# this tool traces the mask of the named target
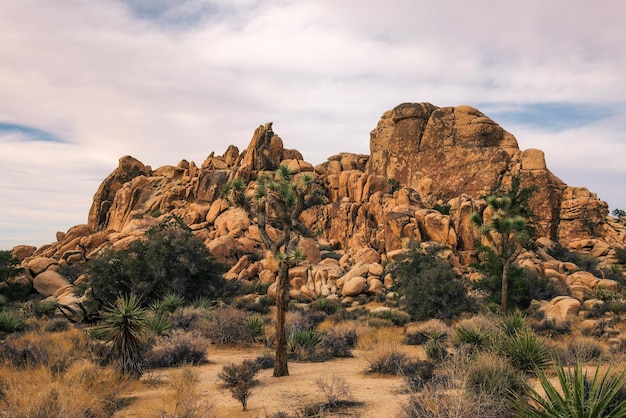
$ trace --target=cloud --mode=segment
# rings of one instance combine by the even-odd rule
[[[118,157],[129,154],[154,167],[187,159],[201,163],[212,150],[220,154],[231,144],[246,147],[256,126],[272,120],[286,147],[299,149],[307,160],[316,164],[339,152],[369,153],[369,134],[383,112],[403,102],[428,101],[438,106],[474,105],[519,138],[520,146],[544,149],[549,166],[557,175],[595,170],[580,182],[593,190],[609,183],[602,175],[619,178],[626,174],[617,157],[622,149],[626,103],[624,30],[621,17],[626,8],[618,1],[584,2],[521,0],[502,2],[479,0],[470,3],[392,0],[386,2],[261,0],[114,0],[24,0],[0,3],[0,86],[0,122],[42,132],[17,132],[21,140],[45,137],[44,132],[60,141],[16,144],[17,136],[2,139],[0,221],[5,229],[19,220],[27,226],[34,216],[41,227],[37,245],[53,240],[49,232],[86,221],[86,210],[98,184],[117,164]],[[30,212],[43,197],[53,209],[45,218]],[[624,191],[610,193],[610,205],[626,207]],[[3,248],[21,242],[17,234],[0,244]],[[8,188],[6,177],[24,191]],[[60,203],[64,217],[54,213]],[[16,209],[6,221],[8,207]],[[59,202],[68,191],[67,203]]]

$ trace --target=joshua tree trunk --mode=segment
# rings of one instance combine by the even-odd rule
[[[276,321],[276,343],[275,364],[273,376],[277,377],[289,375],[288,367],[287,342],[285,324],[285,315],[289,301],[289,287],[288,264],[283,262],[280,266],[277,288],[276,303],[277,310]]]
[[[505,317],[508,313],[508,299],[509,277],[510,264],[507,259],[503,264],[502,281],[501,309],[501,315]]]

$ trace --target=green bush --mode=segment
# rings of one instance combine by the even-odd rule
[[[310,305],[311,309],[317,311],[324,312],[329,315],[332,315],[338,312],[341,308],[341,304],[338,302],[332,302],[328,300],[328,299],[324,297],[320,297],[314,301]]]
[[[528,308],[533,300],[549,300],[556,296],[567,293],[565,289],[557,289],[549,279],[530,270],[511,265],[509,272],[509,288],[508,297],[509,307],[524,310]],[[501,300],[502,288],[501,280],[503,267],[501,261],[490,247],[479,245],[477,248],[477,252],[481,261],[471,264],[472,267],[483,274],[484,278],[474,283],[476,289],[485,291],[489,294],[487,302],[495,305],[499,305]]]
[[[435,204],[433,207],[433,209],[444,215],[449,215],[450,213],[451,205],[447,204],[439,205],[441,204]]]
[[[144,238],[133,241],[127,248],[119,249],[110,248],[102,251],[86,264],[85,281],[83,287],[90,286],[96,298],[112,303],[118,296],[132,293],[142,295],[144,307],[172,292],[188,300],[200,296],[216,296],[222,288],[224,282],[221,276],[224,268],[215,261],[202,241],[193,235],[187,227],[175,218],[165,220],[145,233]]]
[[[264,335],[264,321],[260,316],[256,315],[248,315],[247,320],[248,327],[251,335],[254,340],[257,341]]]
[[[587,377],[587,372],[583,372],[583,364],[578,360],[572,369],[567,369],[561,364],[556,365],[557,387],[553,384],[550,378],[543,372],[539,371],[538,376],[542,390],[538,391],[528,383],[526,384],[529,395],[529,399],[520,396],[516,400],[514,406],[519,415],[523,417],[574,417],[589,418],[593,417],[614,418],[626,416],[626,401],[623,397],[623,389],[626,385],[626,371],[615,374],[610,366],[602,373],[599,362],[592,378]]]
[[[424,252],[413,246],[407,254],[388,266],[387,271],[393,275],[395,280],[393,290],[401,294],[400,303],[401,307],[409,313],[414,320],[423,320],[431,318],[445,319],[455,317],[465,312],[471,312],[475,310],[475,305],[468,296],[464,282],[458,276],[448,261],[437,256],[441,248],[431,247]]]
[[[626,264],[626,247],[616,247],[615,250],[615,255],[618,263],[624,265]]]

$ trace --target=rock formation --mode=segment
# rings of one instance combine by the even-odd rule
[[[474,243],[478,235],[468,216],[487,207],[483,197],[500,184],[506,187],[518,175],[524,186],[536,185],[538,191],[531,200],[532,209],[539,216],[538,231],[543,249],[555,241],[573,250],[586,252],[607,265],[614,262],[614,247],[626,245],[626,224],[608,216],[608,205],[585,188],[567,186],[547,169],[542,150],[520,150],[515,137],[479,111],[468,106],[439,108],[427,103],[405,103],[383,114],[370,139],[370,155],[341,153],[314,167],[305,161],[298,151],[284,148],[282,139],[275,134],[270,123],[257,127],[247,149],[240,153],[237,147],[229,146],[223,155],[210,154],[200,166],[184,160],[174,166],[165,166],[153,170],[130,156],[122,157],[117,168],[103,181],[94,197],[87,223],[57,234],[57,242],[36,249],[24,246],[14,247],[14,253],[29,270],[30,280],[47,295],[63,290],[66,283],[50,272],[65,264],[81,263],[107,246],[124,247],[167,214],[179,216],[205,244],[217,260],[231,267],[225,278],[248,283],[271,283],[275,278],[276,262],[264,251],[256,223],[238,209],[231,208],[220,196],[222,185],[238,176],[252,183],[261,172],[287,165],[294,173],[309,172],[325,191],[327,202],[303,212],[301,222],[318,233],[318,240],[301,240],[308,257],[308,264],[294,268],[290,273],[292,298],[311,300],[321,296],[341,299],[345,303],[357,303],[360,298],[384,298],[390,291],[394,278],[385,274],[382,265],[404,251],[409,242],[436,242],[448,247],[448,259],[460,274],[470,275],[469,263],[475,258]],[[565,263],[552,259],[543,250],[520,257],[517,263],[553,280],[569,285],[571,298],[551,302],[544,308],[560,318],[566,318],[584,307],[598,281],[578,275]],[[433,208],[435,204],[449,207],[449,213],[441,213]],[[614,283],[602,282],[602,286],[613,287]]]

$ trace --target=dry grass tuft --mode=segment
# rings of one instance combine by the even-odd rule
[[[160,416],[163,418],[198,418],[211,417],[215,416],[213,412],[214,405],[200,394],[198,390],[199,376],[199,372],[187,366],[172,374],[169,383],[171,391],[166,399],[170,408],[163,408]]]

